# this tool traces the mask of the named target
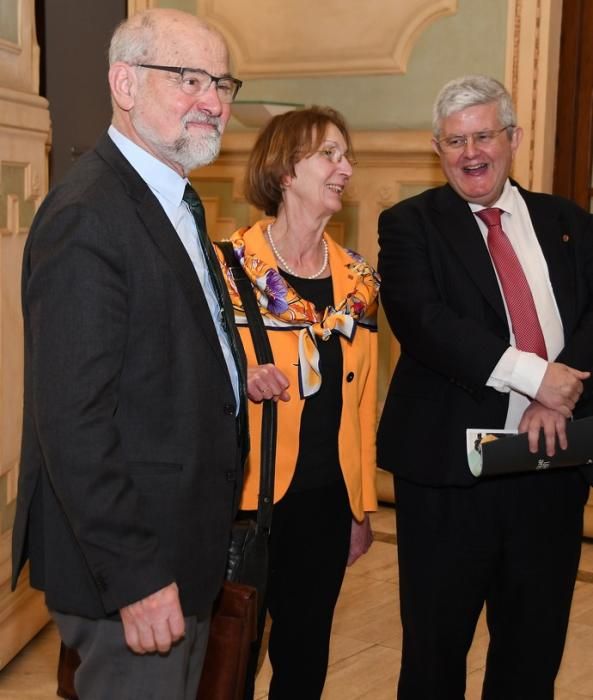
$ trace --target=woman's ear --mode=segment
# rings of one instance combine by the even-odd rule
[[[128,64],[123,62],[116,62],[109,68],[108,78],[111,92],[113,99],[119,108],[124,111],[130,111],[134,105],[134,99],[137,83],[137,77],[134,68]]]

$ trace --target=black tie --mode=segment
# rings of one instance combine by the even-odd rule
[[[231,303],[218,260],[207,232],[206,225],[204,207],[197,193],[188,183],[184,192],[183,199],[188,205],[196,224],[199,242],[203,252],[208,272],[220,307],[223,329],[225,330],[237,369],[239,379],[240,399],[243,405],[246,397],[246,384],[242,359],[243,355],[240,349],[240,341],[233,321],[234,315]]]

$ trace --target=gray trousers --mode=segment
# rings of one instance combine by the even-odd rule
[[[198,620],[194,617],[185,617],[185,636],[166,654],[155,653],[141,655],[133,652],[126,646],[122,622],[115,620],[96,620],[50,611],[65,644],[78,652],[81,662],[75,676],[75,687],[80,700],[195,700],[207,646],[210,619]]]

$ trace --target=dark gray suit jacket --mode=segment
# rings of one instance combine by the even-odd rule
[[[378,432],[378,466],[421,485],[470,484],[475,481],[467,466],[465,431],[468,427],[491,428],[504,426],[509,396],[486,386],[486,381],[509,344],[509,331],[503,302],[492,263],[475,219],[468,206],[448,184],[404,201],[383,212],[379,220],[381,298],[390,326],[401,344],[401,355],[390,386]],[[564,328],[565,346],[557,360],[582,370],[593,370],[593,217],[573,203],[560,198],[521,190],[548,267],[550,278]],[[590,379],[575,412],[576,417],[593,414],[593,387]]]
[[[184,614],[205,614],[221,585],[230,529],[242,483],[242,467],[247,447],[244,405],[237,420],[233,390],[210,313],[190,259],[157,199],[106,134],[95,149],[81,158],[64,182],[49,193],[35,218],[24,253],[22,283],[25,341],[25,386],[22,455],[13,543],[13,586],[26,559],[30,559],[32,585],[44,590],[49,608],[93,618],[104,617],[174,581],[178,583]]]

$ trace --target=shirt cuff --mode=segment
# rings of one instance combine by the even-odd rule
[[[547,361],[535,354],[519,350],[510,346],[501,357],[485,384],[501,392],[508,392],[513,390],[532,398],[537,394],[548,365]]]

